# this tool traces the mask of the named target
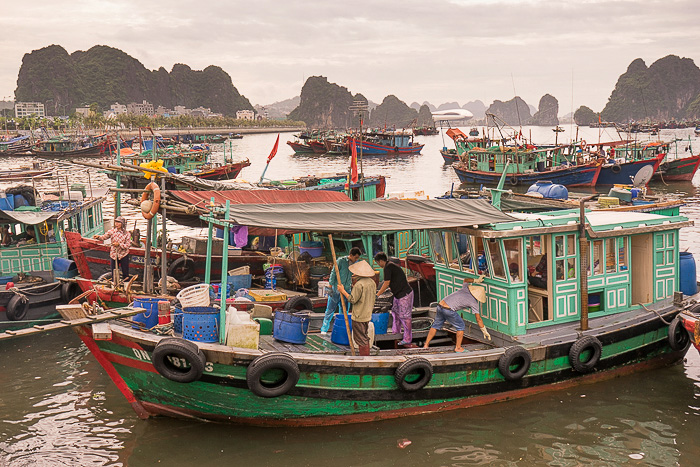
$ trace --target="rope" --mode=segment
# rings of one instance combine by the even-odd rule
[[[663,316],[659,314],[657,310],[647,308],[644,304],[639,304],[644,310],[652,312],[656,314],[663,323],[670,326],[671,322],[665,320]]]
[[[7,290],[11,291],[16,294],[32,296],[41,296],[47,293],[52,292],[56,290],[61,287],[62,283],[63,282],[57,282],[53,288],[49,290],[47,290],[41,293],[32,293],[28,292],[25,290],[19,289],[16,287],[12,287]]]

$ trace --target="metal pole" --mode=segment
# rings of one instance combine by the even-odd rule
[[[118,191],[115,197],[115,218],[121,215],[121,195]],[[116,145],[117,143],[116,152],[116,164],[119,165],[121,164],[120,149],[120,143],[118,133],[116,135]],[[115,179],[117,188],[121,188],[121,177],[120,172],[117,172]],[[111,150],[111,145],[109,145],[110,155],[110,160],[112,159]]]
[[[230,201],[226,200],[226,209],[224,219],[226,220],[223,230],[222,261],[221,268],[221,281],[220,292],[221,290],[220,311],[219,342],[223,344],[225,341],[225,328],[227,288],[228,252],[230,226],[228,222],[230,213]]]
[[[145,293],[150,294],[153,289],[153,278],[151,270],[151,260],[150,262],[152,243],[152,224],[151,220],[147,220],[146,239],[146,246],[144,258],[144,275],[143,284]]]
[[[167,295],[167,245],[166,222],[166,208],[164,203],[162,206],[162,211],[161,215],[162,219],[161,236],[162,240],[161,245],[161,295]],[[165,178],[161,178],[161,192],[165,195]]]
[[[581,331],[589,330],[588,321],[588,277],[587,272],[589,264],[588,243],[586,236],[585,202],[591,199],[591,195],[580,200],[579,213],[579,239],[580,261],[581,305],[581,312],[580,325]]]
[[[340,299],[345,322],[348,339],[350,345],[351,355],[355,357],[355,351],[352,338],[348,315],[345,303],[344,298],[341,293]],[[337,266],[337,262],[335,250],[333,242],[332,234],[328,235],[331,250],[334,267],[335,272],[338,284],[341,283],[338,265]]]

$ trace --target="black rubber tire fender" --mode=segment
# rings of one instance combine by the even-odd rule
[[[306,296],[301,295],[299,296],[295,296],[291,298],[285,303],[283,308],[288,311],[295,310],[300,311],[313,309],[313,305],[310,299]]]
[[[510,185],[515,186],[517,186],[519,183],[519,181],[517,177],[513,176],[512,175],[509,179],[509,181]]]
[[[295,360],[289,355],[282,353],[273,353],[263,355],[255,359],[248,367],[246,373],[246,380],[249,390],[259,397],[271,398],[280,396],[285,394],[295,387],[300,377],[300,370]],[[283,372],[283,378],[270,382],[264,380],[262,375],[271,370],[277,370]]]
[[[12,321],[16,321],[23,320],[26,316],[28,311],[29,305],[29,300],[26,295],[19,293],[15,293],[10,299],[6,307],[6,313],[8,320]]]
[[[580,373],[586,373],[592,371],[599,361],[602,354],[602,344],[599,339],[591,335],[585,335],[576,340],[570,349],[569,354],[570,363],[573,369]],[[589,349],[592,353],[590,357],[587,361],[581,361],[581,355]]]
[[[531,357],[528,351],[524,348],[520,346],[511,346],[513,347],[508,347],[498,360],[498,368],[500,372],[507,381],[513,381],[518,380],[525,376],[528,372],[531,364]],[[515,364],[515,368],[510,368],[514,366]]]
[[[193,259],[184,256],[174,260],[169,266],[167,270],[167,274],[173,278],[178,281],[186,281],[194,277],[195,273],[195,263]],[[179,272],[178,269],[182,269],[182,272]]]
[[[154,367],[162,376],[172,381],[183,383],[188,383],[199,380],[203,373],[206,363],[206,357],[200,348],[194,343],[181,338],[166,338],[159,341],[152,354],[151,359]],[[184,364],[183,359],[189,364],[189,368]]]
[[[111,281],[113,273],[111,272],[106,272],[98,277],[97,280],[98,281]]]
[[[61,286],[60,293],[61,301],[65,304],[67,304],[78,295],[80,290],[78,284],[74,282],[64,282]]]
[[[685,351],[691,345],[691,337],[679,317],[675,317],[669,326],[668,331],[668,338],[669,346],[675,351]]]
[[[616,164],[611,167],[611,171],[616,174],[621,172],[621,166],[618,164]]]
[[[400,364],[396,370],[394,376],[397,386],[404,391],[416,391],[421,389],[429,383],[433,375],[433,366],[426,358],[416,357],[408,360]],[[407,380],[408,375],[419,373],[419,378],[414,381]]]

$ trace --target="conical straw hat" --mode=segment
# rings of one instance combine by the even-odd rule
[[[349,270],[352,274],[363,277],[374,277],[375,273],[374,269],[364,260],[356,262],[349,266]]]
[[[470,293],[480,302],[483,303],[487,302],[486,301],[485,287],[478,285],[468,285]]]

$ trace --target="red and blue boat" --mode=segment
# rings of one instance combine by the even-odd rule
[[[415,143],[412,132],[396,131],[384,131],[382,132],[370,132],[366,133],[362,140],[356,139],[354,141],[357,153],[365,156],[384,155],[403,155],[416,154],[420,153],[424,146],[423,144]]]

